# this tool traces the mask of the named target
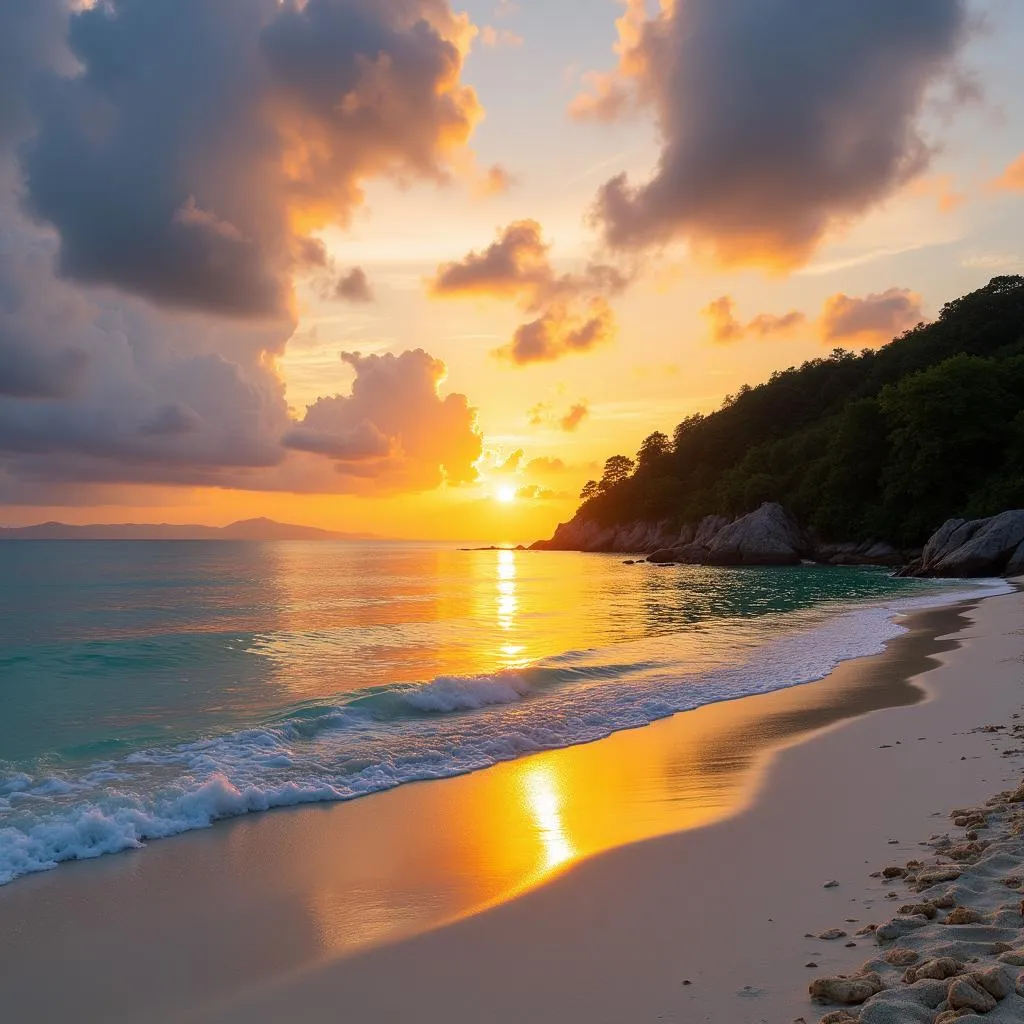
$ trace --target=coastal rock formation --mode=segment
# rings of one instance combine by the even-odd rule
[[[796,565],[811,552],[811,545],[793,517],[778,503],[765,503],[756,511],[716,530],[708,546],[708,563],[719,565]]]
[[[957,578],[988,576],[1012,576],[1024,574],[1024,510],[1015,510],[985,519],[970,521],[955,519],[947,521],[929,540],[920,559],[908,566],[903,574],[912,576]]]

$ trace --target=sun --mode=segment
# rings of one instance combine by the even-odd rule
[[[513,486],[505,485],[497,488],[495,492],[495,499],[499,502],[505,504],[513,503],[516,499],[516,491]]]

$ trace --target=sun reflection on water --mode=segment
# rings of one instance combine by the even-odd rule
[[[546,873],[573,859],[575,851],[562,818],[563,797],[557,776],[550,766],[535,762],[524,767],[520,775],[527,810],[535,827],[542,846],[543,859],[541,870]]]

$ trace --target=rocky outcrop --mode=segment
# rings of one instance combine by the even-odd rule
[[[908,566],[902,574],[911,576],[956,578],[998,576],[1014,576],[1024,574],[1024,510],[1015,510],[985,519],[970,521],[955,519],[947,521],[929,540],[920,559]]]
[[[698,523],[676,526],[669,521],[654,523],[639,521],[613,526],[603,526],[593,521],[579,518],[560,525],[551,539],[531,545],[536,550],[607,552],[648,556],[647,561],[657,564],[790,565],[808,559],[832,565],[875,565],[897,567],[907,564],[907,556],[886,543],[873,541],[857,544],[816,544],[780,504],[767,503],[754,512],[734,520],[718,515],[708,515]]]

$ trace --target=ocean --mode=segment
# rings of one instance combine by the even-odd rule
[[[450,543],[0,542],[0,885],[67,861],[116,853],[234,816],[295,804],[347,800],[415,781],[448,777],[541,751],[595,740],[681,711],[818,680],[843,660],[876,652],[900,630],[893,617],[915,608],[1008,589],[1001,582],[896,580],[880,569],[830,568],[742,569],[624,565],[622,555],[460,550]]]

